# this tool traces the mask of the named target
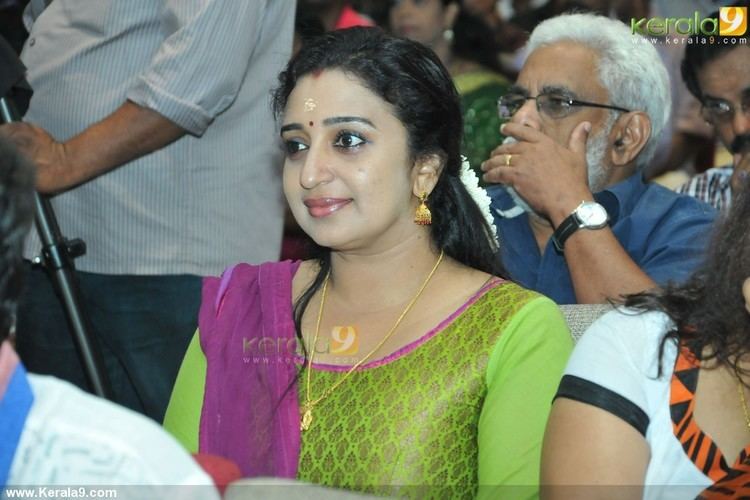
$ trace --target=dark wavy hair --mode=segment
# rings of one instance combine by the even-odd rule
[[[8,140],[0,136],[0,341],[4,340],[9,334],[14,321],[18,300],[22,290],[22,244],[32,222],[33,209],[34,169],[18,152]]]
[[[737,359],[750,352],[750,315],[746,309],[742,291],[743,281],[750,276],[750,183],[746,183],[742,193],[733,200],[733,205],[723,221],[715,228],[713,240],[706,261],[684,285],[668,285],[661,291],[636,294],[626,298],[625,305],[643,311],[661,311],[668,315],[675,325],[662,340],[659,353],[661,360],[666,342],[670,341],[681,343],[704,359],[715,359],[720,363],[738,370]]]
[[[690,36],[685,51],[685,55],[680,68],[683,79],[688,89],[699,101],[703,102],[703,93],[698,82],[698,75],[705,64],[738,47],[747,46],[748,35],[747,31],[742,37],[705,35],[699,34]],[[729,5],[733,7],[750,7],[750,1],[746,0]],[[707,18],[719,18],[719,10],[707,15]],[[740,43],[743,38],[745,43]]]
[[[281,117],[289,97],[299,80],[310,73],[330,69],[337,69],[355,77],[367,88],[392,106],[394,113],[407,129],[409,150],[413,160],[434,153],[444,161],[444,169],[427,202],[434,218],[430,231],[433,246],[463,264],[496,276],[507,277],[499,257],[491,245],[492,232],[480,210],[460,180],[461,158],[462,118],[458,94],[447,71],[433,52],[419,43],[390,36],[380,29],[359,27],[332,32],[312,40],[293,58],[279,78],[279,84],[274,93],[273,106],[277,118]],[[313,252],[320,264],[320,269],[312,284],[295,303],[295,322],[301,340],[301,319],[311,298],[321,286],[330,268],[330,249],[318,248]]]

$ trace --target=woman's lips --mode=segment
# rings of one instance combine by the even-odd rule
[[[399,36],[406,37],[409,35],[413,35],[417,30],[416,27],[409,25],[402,25],[395,29],[396,32]]]
[[[308,211],[312,217],[319,218],[325,217],[337,211],[350,203],[353,199],[323,198],[312,198],[304,200],[304,204],[308,209]]]

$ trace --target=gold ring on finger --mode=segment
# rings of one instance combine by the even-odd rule
[[[511,165],[512,154],[506,154],[505,157],[505,165],[506,167],[510,167]]]

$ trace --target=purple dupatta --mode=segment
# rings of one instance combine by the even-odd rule
[[[292,307],[292,279],[299,266],[299,262],[284,261],[259,265],[240,264],[227,269],[222,278],[204,278],[202,303],[199,315],[200,342],[207,359],[207,372],[199,435],[199,451],[226,457],[237,463],[245,477],[266,476],[296,478],[300,445],[300,416],[296,383],[292,384],[296,374],[294,359],[296,341]]]

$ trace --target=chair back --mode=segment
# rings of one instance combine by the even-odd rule
[[[607,312],[613,309],[612,305],[608,304],[567,304],[559,306],[564,316],[572,335],[574,342],[577,342],[586,330],[594,321]]]

